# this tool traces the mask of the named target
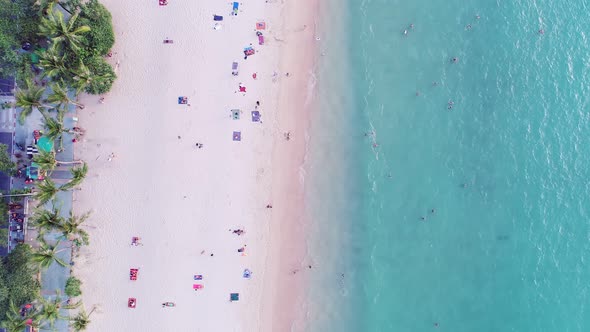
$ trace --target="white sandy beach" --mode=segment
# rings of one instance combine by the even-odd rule
[[[315,0],[248,0],[241,2],[238,16],[230,16],[231,2],[215,0],[169,0],[167,7],[158,6],[158,1],[130,1],[102,0],[112,13],[117,41],[110,61],[117,66],[118,79],[102,105],[96,97],[84,97],[85,110],[79,112],[79,125],[87,130],[86,138],[77,144],[75,157],[87,161],[91,170],[80,191],[75,193],[75,209],[78,214],[90,210],[91,245],[83,249],[77,259],[74,274],[83,280],[84,301],[87,307],[97,305],[89,331],[278,331],[299,330],[307,264],[304,249],[304,217],[302,167],[313,74]],[[266,21],[265,46],[258,45],[255,29],[256,21]],[[250,121],[256,102],[260,101],[261,124]],[[244,60],[242,49],[251,43],[258,53]],[[224,15],[222,30],[214,30],[213,14]],[[140,268],[138,281],[129,281],[129,268]],[[144,246],[129,246],[132,236],[140,236]],[[239,77],[231,76],[232,61],[239,62]],[[127,308],[128,297],[138,298],[136,309]],[[241,109],[240,120],[232,119],[230,109]],[[229,302],[229,295],[234,292],[241,294],[239,302]],[[161,302],[175,301],[175,308],[161,308]],[[241,277],[246,267],[253,272],[251,280]],[[189,106],[176,103],[179,96],[187,96]],[[241,131],[241,142],[232,141],[233,131]],[[245,229],[245,234],[237,237],[230,229]],[[237,93],[239,82],[248,88],[246,93]],[[192,291],[194,283],[204,284],[204,290]],[[195,274],[204,275],[201,283],[193,280]],[[290,141],[284,140],[284,132],[292,132]],[[173,39],[174,44],[162,44],[165,38]],[[246,256],[236,251],[244,246]]]

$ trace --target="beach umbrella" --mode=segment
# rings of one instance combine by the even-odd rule
[[[52,140],[46,136],[43,136],[38,140],[37,145],[39,149],[46,152],[50,152],[52,151],[54,147],[54,143],[53,140]]]

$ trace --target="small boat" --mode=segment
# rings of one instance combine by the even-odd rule
[[[136,306],[136,298],[129,298],[128,301],[128,308],[135,308]]]
[[[162,305],[162,307],[175,307],[175,303],[173,302],[163,302]]]

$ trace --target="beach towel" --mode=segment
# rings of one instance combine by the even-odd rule
[[[203,276],[201,275],[194,275],[194,280],[202,280],[203,278]]]
[[[233,134],[233,141],[241,141],[241,132],[237,131],[234,131]]]
[[[166,0],[159,0],[159,5],[162,6],[166,6],[168,3],[168,1]]]
[[[239,86],[239,92],[244,92],[245,94],[246,90],[246,87],[244,86]]]
[[[237,2],[233,2],[232,14],[233,16],[237,16],[238,14],[239,7],[239,3]]]
[[[213,20],[216,21],[223,21],[223,16],[215,15],[213,15]]]
[[[249,269],[245,269],[243,273],[243,277],[247,279],[251,278],[252,273]]]
[[[193,288],[195,291],[201,289],[205,288],[204,287],[204,285],[200,284],[193,284]]]
[[[187,104],[188,102],[188,97],[184,96],[179,96],[178,99],[178,104]]]
[[[261,116],[259,111],[252,111],[252,122],[259,122]]]
[[[230,293],[230,301],[239,301],[239,293]]]
[[[256,29],[259,30],[265,30],[266,26],[266,23],[262,21],[261,22],[257,22],[256,25]]]

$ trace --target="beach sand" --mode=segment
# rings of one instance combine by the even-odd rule
[[[305,155],[308,115],[312,106],[314,86],[315,1],[244,1],[237,16],[230,16],[231,3],[213,0],[170,0],[167,6],[158,6],[158,1],[138,2],[103,0],[113,15],[117,42],[111,60],[119,77],[102,104],[96,96],[85,96],[81,100],[87,107],[79,113],[79,125],[87,130],[85,138],[76,145],[76,157],[88,161],[90,172],[80,191],[75,192],[75,213],[93,212],[88,224],[92,242],[76,259],[74,274],[83,280],[83,299],[87,307],[98,306],[88,331],[278,331],[300,330],[303,325],[306,275],[311,272],[305,250],[305,213],[303,194],[303,164]],[[266,45],[258,46],[255,29],[256,21],[266,21]],[[261,123],[250,121],[256,102],[260,101]],[[242,50],[251,43],[258,52],[244,61]],[[222,29],[214,30],[213,14],[223,15]],[[138,281],[129,281],[129,268],[139,268]],[[135,247],[129,244],[133,236],[141,237],[143,245]],[[231,76],[231,64],[239,62],[239,76]],[[137,298],[136,309],[126,308],[129,297]],[[232,119],[231,109],[241,109],[240,120]],[[175,301],[175,308],[161,308],[161,302]],[[188,96],[188,105],[178,105],[178,96]],[[229,302],[230,293],[240,293],[239,302]],[[251,279],[241,277],[245,268],[253,272]],[[232,141],[234,131],[241,131],[241,141]],[[243,229],[246,233],[238,237],[229,230]],[[237,92],[240,82],[248,89],[246,93]],[[193,291],[195,283],[204,284],[204,289]],[[196,274],[204,275],[202,281],[192,280]],[[174,44],[163,44],[165,38],[173,39]],[[284,140],[284,132],[290,132],[290,140]],[[245,254],[237,252],[244,246]]]

